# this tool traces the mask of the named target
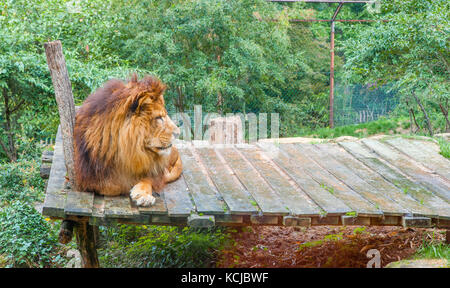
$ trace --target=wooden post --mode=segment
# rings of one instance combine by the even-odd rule
[[[90,225],[88,220],[84,221],[79,221],[76,223],[75,230],[76,237],[78,248],[80,252],[83,266],[85,268],[99,268],[99,263],[96,248],[97,244],[94,226]]]
[[[57,40],[58,41],[49,42],[44,44],[47,61],[55,92],[55,96],[57,103],[60,117],[61,131],[63,143],[64,156],[69,180],[72,188],[76,189],[74,173],[74,159],[73,136],[73,131],[75,123],[75,108],[72,91],[71,83],[69,78],[62,49],[61,41]]]
[[[44,46],[51,77],[55,92],[55,96],[60,117],[61,133],[62,138],[65,163],[70,184],[73,190],[77,190],[77,186],[75,182],[73,134],[75,123],[75,116],[76,114],[71,84],[68,73],[62,49],[62,43],[58,40],[51,42],[45,43]],[[72,229],[75,228],[75,232],[77,239],[78,248],[82,257],[84,267],[90,268],[99,266],[97,255],[94,228],[86,221],[72,222],[68,220],[63,220],[59,236],[62,244],[67,243],[71,241],[72,237]]]

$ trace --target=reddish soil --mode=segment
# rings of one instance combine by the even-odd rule
[[[278,267],[344,267],[365,268],[370,259],[366,255],[368,250],[375,249],[380,251],[382,268],[391,262],[407,258],[413,255],[423,242],[432,240],[437,241],[444,241],[445,236],[436,229],[416,229],[396,227],[373,227],[351,226],[344,227],[318,226],[308,228],[257,226],[233,229],[230,233],[234,244],[222,251],[221,259],[217,263],[217,267],[241,267],[245,268]]]

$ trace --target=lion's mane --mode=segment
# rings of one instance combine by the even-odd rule
[[[156,137],[151,130],[141,127],[146,120],[141,118],[135,121],[131,116],[139,109],[162,109],[164,102],[162,95],[167,87],[155,77],[147,76],[138,81],[135,73],[127,83],[117,79],[110,80],[88,97],[77,112],[74,133],[74,153],[76,181],[78,188],[84,191],[98,192],[105,195],[116,195],[126,193],[140,178],[149,176],[155,179],[161,179],[168,160],[145,149],[144,141],[150,137]],[[155,105],[141,104],[147,96]]]

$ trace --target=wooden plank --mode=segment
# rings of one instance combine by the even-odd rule
[[[289,215],[289,210],[280,198],[264,180],[259,176],[257,171],[248,163],[241,156],[234,148],[225,148],[217,150],[225,160],[239,179],[256,201],[261,210],[263,215]]]
[[[302,217],[288,216],[284,216],[283,219],[283,225],[286,226],[294,226],[299,227],[297,226],[306,227],[310,227],[311,225],[311,218],[307,217]]]
[[[311,225],[315,226],[318,225],[339,225],[340,223],[340,217],[338,216],[328,216],[324,217],[312,217],[311,220]]]
[[[219,199],[220,195],[214,185],[208,181],[207,176],[202,170],[200,166],[201,165],[195,158],[190,149],[180,149],[180,153],[183,166],[183,175],[186,181],[187,187],[188,187],[193,199],[198,213],[213,214],[221,214],[225,213],[224,208],[225,204],[223,200]]]
[[[188,217],[187,222],[188,226],[189,226],[197,228],[210,228],[215,226],[215,219],[213,215],[203,215],[193,214]]]
[[[186,182],[183,176],[177,180],[166,185],[161,193],[161,196],[164,200],[168,211],[168,215],[172,217],[186,217],[190,215],[191,211],[195,211],[195,208],[191,200]]]
[[[406,194],[408,194],[416,200],[422,205],[432,210],[435,214],[446,218],[450,217],[450,205],[442,199],[438,197],[426,189],[421,185],[410,180],[377,158],[377,156],[371,152],[359,142],[340,142],[339,144],[352,155],[371,169],[396,186]]]
[[[215,222],[222,225],[231,224],[242,224],[243,222],[243,216],[241,215],[234,215],[228,214],[224,214],[222,215],[215,215]]]
[[[52,162],[49,180],[48,181],[44,203],[42,211],[42,214],[46,216],[60,217],[64,217],[64,211],[66,195],[66,191],[63,190],[64,186],[66,173],[66,169],[64,160],[60,127],[58,127],[58,131],[56,137],[53,160]]]
[[[133,218],[135,214],[133,212],[131,208],[131,204],[130,197],[128,196],[123,195],[121,196],[104,196],[105,207],[104,212],[105,217],[110,218]]]
[[[277,148],[274,144],[268,143],[257,143],[271,158],[285,173],[291,177],[300,188],[323,210],[325,214],[344,214],[353,211],[344,202],[326,190],[310,177],[306,173],[302,164],[300,161],[294,161],[281,151],[276,150]],[[275,149],[278,153],[271,153]]]
[[[437,151],[427,146],[435,144],[428,141],[415,141],[409,140],[402,138],[399,137],[391,139],[387,139],[386,142],[399,150],[413,159],[421,163],[421,164],[434,171],[446,179],[450,179],[450,161],[438,153],[438,149]]]
[[[138,207],[139,212],[143,214],[160,215],[167,215],[168,213],[166,206],[162,197],[160,196],[155,196],[156,200],[154,204],[150,206],[146,207]]]
[[[405,227],[431,227],[431,219],[426,217],[409,217],[405,216],[407,217],[403,217],[402,222],[402,226]]]
[[[258,206],[251,196],[245,191],[238,181],[227,168],[224,163],[221,162],[214,149],[208,148],[197,148],[196,150],[208,172],[210,177],[228,206],[232,214],[246,214],[258,212]]]
[[[250,221],[252,224],[259,225],[278,225],[279,223],[279,216],[267,215],[251,215],[250,217]]]
[[[267,155],[266,157],[261,150],[253,148],[239,148],[239,149],[249,162],[257,169],[260,174],[278,194],[285,206],[290,210],[293,215],[316,215],[321,213],[321,209],[305,192],[291,184],[290,183],[288,176],[283,176],[281,170],[273,165],[276,165],[271,162]]]
[[[65,215],[92,216],[94,197],[94,193],[90,192],[83,192],[68,190],[67,195],[64,211]]]
[[[351,189],[327,171],[323,169],[309,158],[305,151],[300,152],[296,147],[295,144],[280,144],[281,149],[290,155],[291,160],[299,163],[303,167],[307,174],[323,187],[331,194],[342,200],[346,205],[359,214],[368,215],[380,215],[383,213],[373,204],[356,192]]]
[[[104,214],[105,206],[104,196],[102,195],[94,195],[93,209],[92,212],[91,216],[89,219],[89,223],[90,225],[99,226],[112,226],[117,224],[117,220],[115,219],[107,218],[106,219]]]
[[[379,174],[362,163],[337,144],[316,144],[315,146],[322,152],[333,158],[346,166],[372,186],[376,188],[379,192],[383,193],[388,197],[399,204],[411,213],[416,215],[433,216],[437,216],[437,214],[427,207],[421,204],[408,194],[403,193],[403,191],[384,178]]]
[[[383,158],[395,166],[404,173],[413,178],[419,180],[417,181],[443,199],[448,203],[450,203],[450,184],[445,182],[442,178],[426,171],[417,165],[417,163],[410,158],[393,149],[387,145],[378,141],[371,139],[365,139],[361,142],[374,151]]]
[[[377,187],[372,186],[361,178],[350,169],[342,164],[326,153],[319,150],[311,144],[294,144],[298,149],[307,155],[319,165],[356,192],[373,203],[384,213],[401,215],[407,213],[408,211],[379,191]]]

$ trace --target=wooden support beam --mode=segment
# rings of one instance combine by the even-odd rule
[[[59,242],[62,244],[67,244],[72,240],[73,236],[73,229],[76,223],[73,221],[67,220],[63,220],[60,227],[59,238]]]
[[[187,224],[192,227],[199,228],[207,228],[214,227],[215,225],[215,217],[211,215],[204,215],[192,214],[188,217],[187,222]]]
[[[288,216],[284,216],[283,219],[283,225],[286,226],[295,226],[310,227],[311,225],[311,218],[309,217],[302,217]]]
[[[431,225],[431,219],[427,217],[410,217],[406,216],[402,218],[402,226],[405,227],[430,227]]]
[[[89,225],[89,221],[78,221],[75,226],[75,230],[77,241],[77,245],[80,252],[83,265],[84,268],[98,268],[99,264],[96,247],[97,247],[96,238],[97,238],[94,226]]]
[[[63,144],[64,155],[67,172],[72,188],[76,188],[75,183],[74,166],[73,132],[75,124],[75,108],[72,91],[72,88],[64,58],[61,41],[57,40],[52,42],[45,43],[44,46],[51,77],[55,92],[55,96],[60,117],[61,129]]]
[[[75,117],[76,113],[72,91],[72,88],[63,54],[61,42],[58,40],[50,42],[44,44],[47,61],[55,92],[55,96],[60,117],[61,132],[66,170],[70,185],[73,190],[78,190],[75,182],[74,159],[73,133],[75,124]],[[60,241],[68,243],[71,239],[73,226],[75,226],[78,248],[81,254],[84,266],[85,268],[99,267],[96,248],[96,239],[94,227],[90,225],[88,220],[74,223],[64,220],[60,232]]]

